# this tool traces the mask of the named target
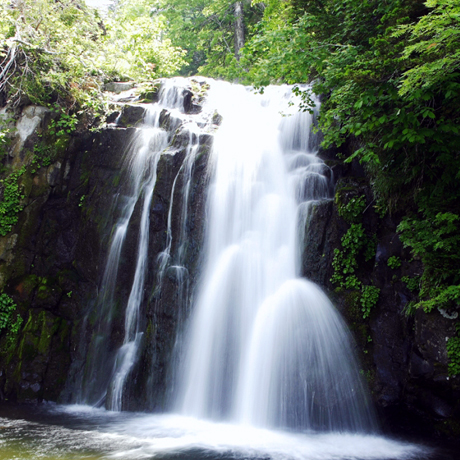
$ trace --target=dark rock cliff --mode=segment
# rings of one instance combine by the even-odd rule
[[[50,120],[47,112],[31,126],[26,141],[15,138],[7,162],[27,166],[19,181],[24,208],[11,233],[0,239],[0,288],[12,298],[23,321],[22,329],[15,335],[0,330],[0,399],[22,402],[37,402],[43,400],[74,402],[85,398],[77,390],[86,375],[85,365],[93,349],[89,347],[97,320],[95,313],[113,227],[119,212],[114,205],[117,196],[123,196],[127,183],[125,161],[129,146],[145,112],[144,106],[135,104],[118,104],[118,109],[107,119],[112,122],[95,133],[86,129],[72,133],[49,167],[34,167],[31,163],[35,146],[41,142]],[[132,409],[159,409],[166,404],[165,389],[171,377],[169,369],[176,330],[187,314],[179,308],[174,270],[167,271],[161,289],[157,289],[158,267],[157,258],[149,258],[147,285],[141,307],[148,322],[142,345],[143,353],[129,383],[132,387],[126,407]],[[168,216],[173,182],[184,160],[188,139],[172,126],[170,145],[159,160],[150,216],[149,254],[158,254],[165,248]],[[204,136],[192,170],[187,226],[188,244],[183,250],[188,277],[187,297],[193,294],[203,233],[207,178],[206,169],[212,136]],[[136,205],[121,256],[122,261],[115,287],[118,305],[126,304],[134,273],[140,211]],[[120,346],[123,340],[124,316],[120,314],[114,318],[106,345],[109,352]],[[195,104],[190,91],[186,94],[187,110],[195,113],[201,109]],[[171,115],[165,111],[161,116],[162,124],[169,128]],[[177,219],[172,219],[172,233],[179,232]],[[173,246],[172,253],[178,250]]]
[[[78,347],[78,333],[79,323],[96,298],[99,278],[99,267],[103,264],[106,232],[111,222],[106,211],[110,209],[113,184],[120,170],[124,146],[129,138],[129,129],[109,129],[93,134],[88,132],[74,135],[65,150],[61,152],[58,160],[47,168],[39,168],[36,172],[26,171],[21,180],[25,193],[25,207],[12,234],[3,238],[15,241],[12,258],[3,257],[1,269],[4,279],[4,290],[16,301],[25,326],[11,344],[2,336],[1,374],[1,387],[4,398],[21,401],[57,400],[63,388],[71,361],[75,360],[75,351]]]
[[[397,215],[380,218],[374,209],[372,192],[364,171],[359,164],[344,165],[337,161],[333,152],[323,152],[324,159],[332,166],[337,180],[335,200],[322,203],[315,207],[311,221],[307,229],[303,258],[303,275],[316,282],[324,288],[345,318],[354,335],[362,367],[362,373],[367,379],[384,429],[394,433],[403,432],[413,435],[457,439],[460,433],[460,376],[449,376],[448,370],[447,339],[455,335],[455,322],[436,310],[430,313],[410,310],[410,302],[416,297],[402,278],[418,279],[423,269],[420,261],[414,260],[408,249],[403,247],[396,230],[402,216]],[[368,234],[373,236],[374,256],[369,262],[359,260],[358,277],[365,284],[371,284],[380,289],[379,301],[372,309],[369,317],[364,318],[357,290],[339,288],[331,280],[333,273],[334,249],[341,248],[341,239],[350,226],[338,213],[338,206],[344,193],[353,196],[364,196],[366,204],[361,221]],[[391,256],[400,260],[400,267],[391,266]]]

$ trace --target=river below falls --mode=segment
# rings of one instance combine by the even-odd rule
[[[61,406],[47,403],[37,406],[8,404],[0,406],[0,460],[18,460],[119,459],[128,460],[141,459],[188,460],[211,459],[336,460],[400,460],[404,459],[431,460],[456,460],[456,454],[443,452],[437,449],[374,435],[329,433],[273,431],[247,426],[212,422],[171,414],[152,414],[108,411],[87,406]]]

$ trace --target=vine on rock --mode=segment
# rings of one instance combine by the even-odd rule
[[[16,171],[11,173],[6,179],[0,180],[2,191],[2,198],[0,202],[0,235],[4,236],[10,232],[18,220],[18,214],[24,208],[20,201],[24,198],[19,183],[19,178],[26,171],[24,166]]]
[[[14,313],[16,312],[17,306],[14,302],[12,298],[5,293],[1,293],[0,296],[0,333],[4,330],[6,330],[8,334],[8,338],[12,339],[16,336],[20,329],[23,322],[22,317],[18,314],[16,314],[16,318],[14,318]]]
[[[380,289],[375,286],[371,285],[364,285],[362,288],[362,295],[360,300],[362,307],[363,317],[364,319],[370,316],[371,309],[375,306],[378,300],[380,292]]]
[[[457,335],[448,339],[446,347],[448,354],[449,362],[448,367],[449,375],[454,376],[460,375],[460,323],[456,324]]]
[[[366,207],[366,201],[364,196],[355,196],[349,199],[345,205],[340,202],[340,190],[336,196],[336,202],[338,206],[338,212],[341,217],[351,225],[341,239],[341,248],[334,248],[334,257],[332,263],[334,270],[331,280],[332,283],[338,285],[339,288],[351,290],[360,291],[360,302],[362,306],[363,318],[367,318],[370,314],[371,309],[376,305],[379,297],[380,289],[372,285],[364,285],[355,273],[359,266],[358,257],[363,257],[366,262],[371,260],[375,254],[375,237],[369,237],[366,233],[365,229],[360,221],[363,213]]]

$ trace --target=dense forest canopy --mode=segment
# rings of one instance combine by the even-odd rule
[[[309,0],[228,1],[220,0],[118,0],[107,16],[102,17],[81,0],[0,0],[0,102],[19,105],[27,101],[43,105],[57,104],[67,113],[99,111],[103,103],[102,91],[104,82],[115,80],[149,81],[162,76],[200,74],[262,87],[271,83],[313,83],[313,91],[324,96],[318,123],[324,134],[324,147],[336,147],[345,161],[358,160],[365,165],[374,190],[376,208],[381,215],[390,212],[401,216],[400,233],[402,240],[424,264],[424,273],[416,288],[419,293],[418,306],[430,311],[435,308],[457,308],[460,302],[460,49],[460,3],[456,0]],[[311,101],[307,91],[299,89],[305,102],[299,109],[308,110]],[[459,337],[449,343],[460,350]],[[451,365],[460,373],[460,358]],[[6,141],[3,130],[0,142]]]

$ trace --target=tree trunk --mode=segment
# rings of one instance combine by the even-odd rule
[[[234,3],[235,28],[235,56],[238,61],[240,57],[240,51],[244,44],[244,33],[243,10],[243,5],[242,0]]]

